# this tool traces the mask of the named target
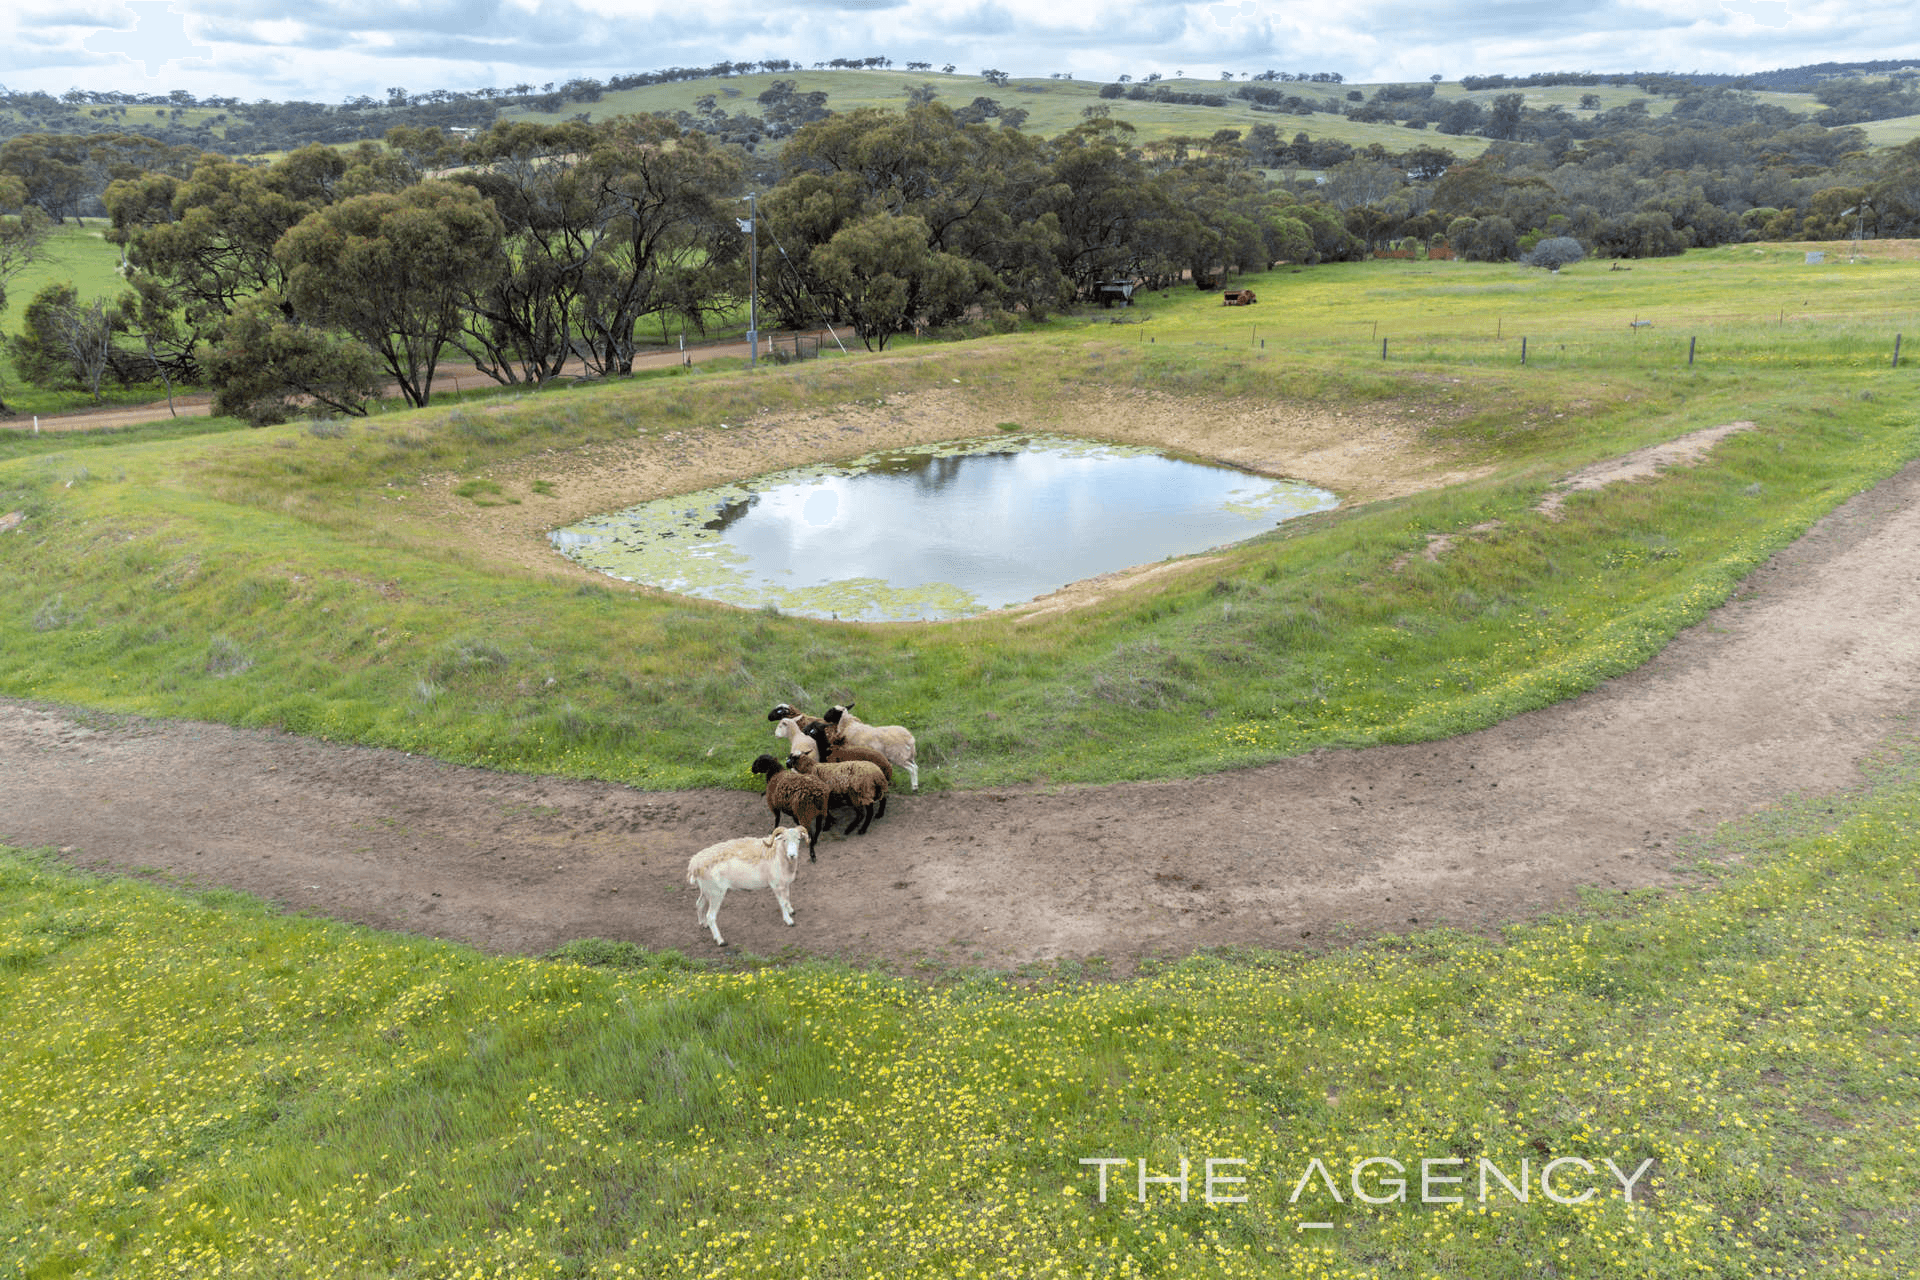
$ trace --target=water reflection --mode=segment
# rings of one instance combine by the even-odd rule
[[[1055,437],[1000,437],[870,456],[842,468],[810,468],[653,503],[558,531],[552,537],[562,553],[619,577],[750,607],[767,604],[808,616],[889,620],[962,616],[1033,598],[1079,579],[1239,541],[1296,515],[1332,507],[1337,500],[1324,490],[1130,448]]]

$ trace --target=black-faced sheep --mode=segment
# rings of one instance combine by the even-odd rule
[[[742,837],[714,844],[693,855],[688,864],[687,882],[697,888],[696,919],[708,926],[717,945],[727,945],[717,926],[717,913],[729,889],[754,890],[771,887],[780,907],[784,922],[791,927],[794,923],[788,889],[797,874],[799,842],[804,830],[798,826],[779,828],[766,837]]]
[[[770,755],[763,754],[753,762],[752,772],[766,775],[765,796],[767,805],[774,817],[777,831],[782,813],[787,814],[808,833],[809,861],[816,861],[815,844],[822,829],[831,830],[830,806],[831,794],[825,781],[810,778],[790,769]]]
[[[883,754],[866,748],[849,746],[834,746],[828,742],[825,721],[816,721],[812,727],[803,732],[795,719],[786,718],[776,727],[775,736],[787,739],[790,744],[789,755],[809,755],[821,763],[832,763],[853,760],[865,760],[881,768],[890,789],[894,779],[892,765]]]
[[[847,830],[849,834],[865,834],[875,816],[884,816],[888,791],[886,778],[877,765],[864,761],[851,761],[829,764],[818,763],[811,754],[797,754],[789,758],[789,767],[802,775],[823,781],[830,791],[830,804],[849,804],[857,811]]]
[[[827,728],[829,742],[836,746],[847,745],[862,747],[881,752],[894,766],[906,769],[910,780],[910,789],[917,790],[917,766],[915,762],[915,741],[912,733],[902,726],[872,726],[851,715],[853,703],[832,707],[823,718]]]
[[[805,714],[788,704],[783,703],[774,707],[768,714],[767,718],[771,723],[787,719],[791,719],[797,722],[803,731],[811,729],[813,726],[826,723],[820,718]],[[776,736],[785,736],[779,734],[776,728]]]

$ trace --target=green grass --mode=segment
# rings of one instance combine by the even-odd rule
[[[1920,1246],[1920,972],[1912,929],[1919,912],[1920,782],[1911,759],[1889,761],[1871,792],[1772,811],[1691,852],[1712,891],[1597,898],[1571,916],[1508,928],[1500,943],[1441,930],[1313,956],[1253,952],[1198,958],[1121,983],[1065,967],[1001,976],[942,970],[906,978],[815,963],[711,972],[678,956],[588,939],[562,952],[577,963],[489,958],[459,947],[284,915],[230,892],[188,892],[70,873],[48,856],[0,850],[0,1172],[16,1191],[0,1209],[0,1270],[26,1276],[708,1277],[1045,1275],[1644,1277],[1905,1276]],[[1138,1196],[1139,1164],[1114,1171],[1103,1206],[1091,1157],[1145,1162],[1153,1178],[1191,1171],[1189,1201],[1164,1184]],[[1353,1192],[1353,1166],[1375,1156],[1401,1163],[1405,1199],[1374,1164]],[[1246,1182],[1213,1187],[1246,1203],[1203,1203],[1207,1162]],[[1482,1160],[1529,1192],[1524,1202],[1493,1177],[1481,1202]],[[1604,1160],[1634,1181],[1630,1204]]]
[[[619,779],[641,786],[750,785],[768,704],[858,700],[885,721],[914,725],[933,786],[1162,778],[1250,764],[1321,747],[1447,737],[1569,696],[1641,663],[1827,510],[1919,453],[1912,368],[1887,368],[1892,332],[1917,333],[1911,263],[1806,268],[1791,251],[1738,249],[1636,265],[1630,274],[1587,263],[1554,277],[1513,267],[1383,262],[1257,278],[1262,306],[1243,312],[1190,289],[1147,299],[1128,326],[1069,316],[1029,334],[758,371],[707,372],[329,424],[79,443],[15,439],[0,466],[0,511],[23,510],[27,523],[0,543],[0,690],[11,696],[288,729],[498,767]],[[548,499],[528,483],[561,479],[573,451],[715,430],[764,412],[817,414],[935,388],[966,406],[984,434],[1003,421],[1133,440],[1152,435],[1086,409],[1088,395],[1130,391],[1208,403],[1276,400],[1412,430],[1450,466],[1485,468],[1474,483],[1308,518],[1145,589],[1036,625],[996,618],[921,626],[828,625],[497,568],[432,511],[426,481],[468,487],[458,506]],[[1757,422],[1697,467],[1575,498],[1559,522],[1531,510],[1553,480],[1584,463],[1738,418]],[[1502,527],[1441,559],[1394,566],[1428,538],[1495,519]],[[215,639],[246,654],[246,666],[212,659]],[[1630,314],[1660,318],[1651,332],[1627,329]],[[1533,335],[1527,367],[1516,360],[1520,333]],[[554,525],[586,515],[552,506]]]
[[[1866,134],[1871,145],[1876,148],[1891,148],[1898,147],[1920,136],[1920,114],[1874,121],[1859,126]]]
[[[39,258],[6,283],[6,306],[0,309],[0,334],[19,334],[25,312],[36,293],[50,283],[72,283],[83,302],[99,296],[112,301],[128,288],[118,273],[120,249],[103,238],[107,223],[101,219],[71,221],[55,229]],[[85,391],[42,389],[28,385],[18,375],[4,346],[0,343],[0,395],[15,412],[29,421],[32,414],[44,415],[91,407],[93,398]],[[148,402],[165,393],[153,387],[131,389],[103,387],[103,400],[110,404],[136,404]]]
[[[1149,297],[1128,315],[1066,316],[1027,334],[778,368],[653,379],[335,424],[3,442],[0,509],[27,515],[0,543],[0,692],[111,709],[267,724],[492,764],[672,785],[745,783],[771,701],[850,697],[916,726],[931,786],[1174,775],[1308,749],[1450,734],[1566,695],[1641,661],[1820,515],[1920,452],[1913,367],[1888,368],[1889,335],[1916,329],[1912,263],[1807,266],[1792,245],[1546,274],[1507,267],[1389,262],[1271,274],[1250,313],[1190,290]],[[0,850],[0,1134],[0,1271],[31,1276],[1088,1276],[1905,1276],[1917,1252],[1920,764],[1891,754],[1861,795],[1786,804],[1680,854],[1696,881],[1480,938],[1439,931],[1311,955],[1214,954],[1114,983],[1093,964],[1002,975],[933,969],[910,976],[742,958],[731,971],[583,938],[555,961],[514,960],[282,914],[238,895],[83,877],[47,855]],[[1476,482],[1314,517],[1208,565],[1043,625],[828,626],[505,571],[473,552],[427,497],[562,505],[570,463],[621,444],[774,415],[884,408],[936,389],[980,422],[1123,436],[1150,428],[1087,409],[1091,395],[1300,408],[1405,428]],[[1580,464],[1739,417],[1757,422],[1696,467],[1570,499],[1560,523],[1530,512],[1551,482]],[[1191,1161],[1192,1200],[1117,1172],[1104,1206],[1086,1157],[1145,1160],[1156,1177]],[[1352,1165],[1378,1155],[1406,1165],[1409,1201],[1368,1205],[1350,1193]],[[1503,526],[1433,564],[1400,556],[1492,518]],[[1460,1206],[1420,1203],[1420,1161],[1464,1181]],[[1200,1202],[1207,1159],[1228,1164],[1245,1205]],[[1476,1202],[1480,1159],[1533,1189]],[[1543,1166],[1562,1157],[1559,1189],[1596,1195],[1568,1206],[1539,1192]],[[1628,1205],[1601,1161],[1645,1173]]]

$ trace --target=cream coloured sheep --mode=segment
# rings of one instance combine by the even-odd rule
[[[805,753],[811,749],[808,722],[813,728],[824,729],[825,722],[813,717],[788,716],[780,719],[773,730],[775,737],[788,740],[788,754]]]
[[[906,769],[910,780],[910,789],[917,790],[917,766],[915,762],[915,742],[913,734],[902,726],[875,726],[866,724],[851,714],[852,702],[832,707],[823,718],[827,727],[828,739],[832,744],[864,747],[882,753],[894,766]]]
[[[696,920],[707,924],[717,945],[727,945],[717,926],[717,913],[729,889],[752,890],[771,888],[779,904],[785,924],[792,926],[794,922],[788,888],[796,877],[802,827],[780,827],[766,837],[742,837],[714,844],[693,855],[688,864],[687,882],[697,888]]]

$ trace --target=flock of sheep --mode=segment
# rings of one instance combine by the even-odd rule
[[[823,718],[805,715],[786,703],[772,708],[767,719],[776,722],[775,736],[789,741],[789,755],[784,763],[767,753],[753,761],[752,772],[765,776],[765,799],[776,825],[766,837],[741,837],[714,844],[693,855],[688,866],[688,883],[697,889],[696,919],[708,927],[717,945],[726,945],[717,925],[717,913],[729,889],[772,889],[787,925],[794,925],[788,891],[796,874],[801,835],[806,836],[809,861],[816,861],[814,847],[820,833],[832,831],[834,807],[851,807],[846,832],[863,835],[876,817],[884,816],[895,767],[906,770],[912,790],[918,790],[914,735],[902,726],[871,726],[853,717],[850,704],[833,706]],[[779,825],[783,814],[795,822],[790,828]]]

